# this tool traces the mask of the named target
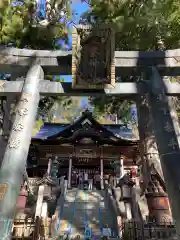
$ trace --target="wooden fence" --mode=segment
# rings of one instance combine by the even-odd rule
[[[149,222],[125,221],[122,226],[122,240],[136,240],[134,239],[143,240],[175,240],[180,238],[177,238],[176,232],[174,224],[171,223],[162,225],[158,225],[154,222],[151,223]]]
[[[17,239],[32,240],[44,240],[46,236],[49,236],[51,231],[50,228],[50,223],[49,219],[43,219],[38,217],[37,216],[35,220],[31,219],[15,219],[12,229],[12,239],[17,240]]]

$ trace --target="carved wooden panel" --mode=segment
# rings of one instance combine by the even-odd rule
[[[87,146],[86,148],[80,147],[82,146],[77,146],[76,148],[75,146],[74,153],[74,154],[76,157],[95,158],[99,156],[100,156],[100,148],[96,147],[89,147]]]
[[[72,162],[72,164],[77,166],[77,165],[79,166],[84,165],[82,166],[87,165],[87,167],[90,166],[100,166],[100,159],[96,158],[90,158],[80,157],[78,158],[74,158]]]
[[[72,46],[73,50],[72,57],[72,77],[73,81],[72,86],[75,88],[87,89],[90,88],[92,89],[113,88],[115,87],[115,75],[114,52],[114,32],[110,26],[106,25],[100,25],[93,27],[90,25],[80,25],[73,29],[72,38]]]

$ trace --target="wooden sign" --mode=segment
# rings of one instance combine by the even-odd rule
[[[72,39],[72,87],[82,89],[92,89],[115,88],[115,75],[114,52],[114,32],[109,25],[99,25],[96,27],[89,25],[80,25],[73,28]]]

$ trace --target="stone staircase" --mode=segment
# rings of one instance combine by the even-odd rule
[[[64,234],[69,233],[72,238],[78,235],[82,238],[86,237],[85,236],[85,229],[87,225],[92,231],[92,235],[97,237],[101,237],[101,229],[106,226],[106,227],[110,228],[112,233],[112,237],[117,236],[117,232],[115,228],[114,219],[110,212],[108,211],[108,207],[106,203],[104,195],[104,191],[92,190],[94,191],[86,191],[78,189],[72,189],[67,192],[64,203],[60,218],[58,232],[58,236],[62,236]]]
[[[139,186],[140,185],[136,185],[135,189],[136,199],[137,204],[138,202],[139,207],[143,220],[146,220],[146,218],[149,214],[149,213],[146,197],[144,196],[140,196],[141,192],[141,190]]]

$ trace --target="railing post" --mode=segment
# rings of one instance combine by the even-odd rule
[[[26,161],[28,153],[31,140],[32,129],[37,112],[39,100],[39,81],[44,78],[44,74],[41,66],[37,65],[32,65],[29,70],[26,77],[22,91],[15,118],[10,135],[4,156],[0,171],[0,193],[1,197],[0,204],[0,214],[1,218],[0,225],[0,239],[11,239],[11,229],[13,222],[14,215],[15,211],[17,198],[19,194],[20,189],[20,185],[22,181],[24,172],[26,165]]]

